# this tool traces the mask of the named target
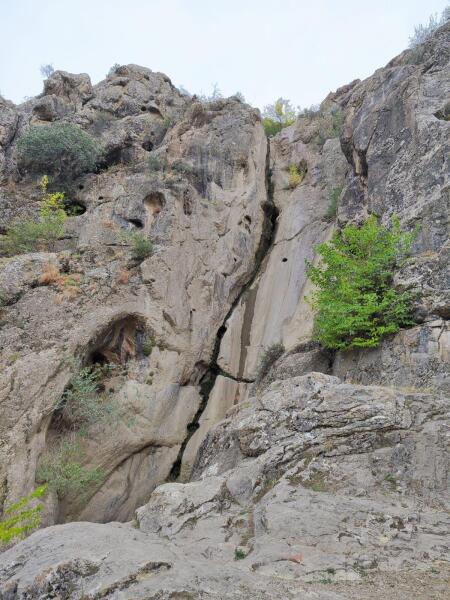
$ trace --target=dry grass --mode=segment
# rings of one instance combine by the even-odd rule
[[[45,286],[54,285],[59,292],[55,301],[58,305],[65,300],[73,299],[81,293],[80,284],[82,278],[80,274],[74,274],[62,275],[57,266],[49,263],[45,267],[39,279],[39,284]]]
[[[123,269],[119,271],[117,278],[117,283],[123,285],[128,283],[130,279],[131,275],[131,272],[126,269]]]
[[[44,266],[44,270],[39,278],[39,285],[48,285],[60,282],[61,276],[60,271],[56,265],[49,263]]]

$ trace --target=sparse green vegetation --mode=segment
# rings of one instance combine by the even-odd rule
[[[392,491],[393,490],[394,491],[397,487],[397,479],[392,474],[388,474],[387,476],[386,474],[385,480],[389,485]]]
[[[47,489],[47,485],[42,485],[26,496],[20,499],[18,502],[11,505],[4,510],[4,517],[0,524],[0,543],[6,544],[15,539],[20,539],[24,537],[32,531],[40,526],[43,504],[37,501],[44,496]]]
[[[153,245],[151,241],[146,237],[142,234],[138,233],[133,233],[130,238],[132,249],[132,255],[135,260],[142,261],[147,258],[152,254],[153,249]]]
[[[81,427],[91,425],[111,415],[115,412],[115,406],[111,399],[106,395],[100,393],[101,379],[115,367],[112,365],[97,365],[82,368],[71,378],[69,386],[62,396],[59,402],[55,408],[63,412],[65,421],[70,423],[73,429],[78,429]]]
[[[437,13],[430,16],[429,20],[427,25],[418,24],[420,25],[415,26],[413,35],[409,39],[409,47],[413,48],[422,43],[426,41],[431,34],[439,27],[443,25],[450,20],[450,6],[447,6],[442,12],[439,18]]]
[[[242,549],[238,548],[235,549],[235,554],[234,559],[237,560],[241,560],[245,559],[247,555],[246,554]]]
[[[262,123],[267,136],[272,136],[279,132],[283,128],[288,126],[294,123],[296,119],[296,112],[289,100],[280,97],[272,104],[266,105],[262,114],[263,118]]]
[[[343,189],[342,185],[334,188],[331,192],[329,198],[329,205],[326,214],[326,220],[333,221],[336,216],[337,212],[339,199]]]
[[[412,297],[410,292],[398,292],[393,287],[393,276],[396,266],[402,262],[409,252],[415,233],[401,233],[399,219],[393,216],[390,228],[382,227],[375,216],[370,216],[361,227],[349,225],[334,234],[332,240],[316,247],[322,263],[316,267],[307,262],[308,274],[318,289],[312,299],[312,305],[317,311],[314,327],[314,337],[325,348],[341,350],[356,347],[376,347],[384,336],[397,332],[400,328],[413,324],[411,306]]]
[[[334,109],[331,113],[319,112],[311,117],[316,121],[317,125],[316,143],[321,147],[325,144],[326,140],[340,137],[345,119],[345,113],[340,109]]]
[[[294,164],[290,164],[288,168],[289,177],[289,181],[288,188],[292,189],[296,188],[303,180],[307,172],[306,162],[302,161],[300,165]]]
[[[150,154],[148,161],[149,170],[153,172],[163,171],[166,169],[167,165],[167,161],[159,156],[155,154]]]
[[[23,133],[18,142],[19,163],[22,168],[33,174],[49,173],[58,179],[72,179],[85,172],[91,171],[96,167],[101,155],[101,150],[97,141],[88,133],[73,123],[57,122],[38,126],[32,126]]]
[[[272,137],[278,133],[282,130],[282,124],[268,117],[264,117],[262,120],[262,124],[265,132],[268,137]]]
[[[146,357],[150,356],[152,352],[155,345],[155,340],[153,336],[152,336],[144,342],[142,346],[142,351],[143,353]]]
[[[166,116],[163,120],[163,126],[166,130],[173,126],[173,120],[170,116]]]
[[[38,218],[34,219],[30,218],[21,218],[17,219],[8,227],[4,236],[0,236],[0,250],[7,255],[13,255],[41,250],[52,250],[57,240],[63,236],[67,215],[64,209],[64,194],[60,192],[52,193],[48,193],[48,177],[44,176],[41,181],[41,185],[42,199],[40,203],[39,214]]]
[[[98,467],[94,467],[90,468],[82,465],[81,461],[84,455],[80,440],[71,439],[62,441],[55,448],[44,455],[38,467],[36,475],[37,481],[48,484],[48,489],[54,491],[60,499],[69,496],[74,497],[78,496],[81,498],[87,494],[90,489],[103,481],[105,475],[102,469]]]

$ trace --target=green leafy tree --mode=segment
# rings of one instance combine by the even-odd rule
[[[0,237],[0,248],[6,255],[13,255],[41,250],[52,250],[57,240],[63,236],[67,217],[64,207],[64,194],[60,192],[50,193],[47,191],[48,185],[48,177],[44,176],[41,180],[40,184],[42,196],[39,209],[39,215],[37,219],[27,218],[20,218],[15,220],[7,229],[5,235]]]
[[[20,166],[31,173],[37,174],[48,173],[59,179],[72,179],[85,172],[93,171],[101,157],[101,149],[97,141],[88,133],[76,124],[63,122],[56,122],[44,125],[32,126],[21,136],[18,142],[19,161]]]
[[[6,544],[15,539],[24,537],[33,530],[39,527],[41,522],[41,512],[44,504],[35,501],[44,496],[48,487],[44,485],[37,488],[31,493],[10,506],[4,510],[4,518],[0,523],[0,543]]]
[[[337,231],[329,242],[321,244],[316,248],[321,260],[317,267],[307,262],[308,276],[318,288],[312,299],[313,306],[317,311],[314,326],[314,336],[324,348],[343,350],[355,347],[373,347],[378,345],[383,336],[395,333],[402,327],[412,325],[411,292],[397,292],[393,287],[393,274],[395,269],[408,255],[415,233],[402,233],[398,217],[393,217],[389,228],[382,227],[375,216],[370,216],[362,226],[348,225],[341,231]]]
[[[274,103],[265,106],[262,114],[263,118],[263,126],[267,135],[270,136],[274,135],[279,132],[283,128],[288,126],[295,122],[297,115],[296,111],[289,100],[280,97]]]

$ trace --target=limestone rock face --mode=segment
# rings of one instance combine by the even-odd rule
[[[206,103],[177,91],[166,76],[135,65],[120,66],[94,87],[87,76],[56,72],[47,81],[42,95],[17,107],[0,98],[0,226],[2,230],[18,216],[36,214],[39,198],[37,180],[21,170],[16,143],[27,127],[62,120],[76,123],[98,139],[105,151],[96,172],[83,174],[67,186],[68,201],[80,213],[68,219],[65,237],[50,251],[0,258],[1,327],[0,332],[0,510],[35,487],[42,459],[62,442],[78,437],[81,467],[101,469],[102,476],[82,494],[49,494],[42,525],[49,525],[0,555],[0,599],[77,598],[180,600],[212,599],[373,600],[380,597],[448,600],[450,532],[449,475],[450,329],[449,217],[450,213],[449,23],[421,45],[400,55],[365,81],[354,81],[326,97],[318,112],[304,115],[268,142],[257,111],[233,98]],[[312,338],[314,314],[307,300],[312,291],[304,261],[316,262],[315,246],[348,222],[359,223],[373,212],[386,224],[397,213],[405,231],[420,225],[411,256],[395,275],[394,286],[417,293],[414,308],[416,325],[384,339],[378,348],[333,353],[322,350]],[[109,415],[80,431],[61,399],[81,365],[114,363],[102,380],[100,393]],[[153,242],[153,253],[137,259],[132,246],[136,233]]]
[[[48,523],[80,518],[98,521],[130,519],[135,508],[146,501],[154,487],[168,477],[201,403],[199,382],[207,375],[217,333],[232,305],[253,272],[265,224],[267,143],[257,111],[233,99],[203,105],[177,91],[166,76],[131,64],[118,69],[104,81],[92,87],[88,76],[56,72],[46,82],[43,94],[19,107],[2,104],[5,157],[3,175],[9,182],[2,188],[11,208],[5,219],[5,225],[22,213],[27,196],[32,199],[31,214],[38,202],[37,180],[18,170],[15,144],[28,125],[63,119],[79,124],[100,141],[105,153],[99,172],[82,175],[65,190],[69,201],[82,209],[82,214],[68,218],[66,238],[52,251],[1,259],[0,289],[3,304],[0,343],[2,350],[0,476],[2,501],[10,502],[35,485],[36,471],[42,456],[73,433],[61,429],[55,409],[78,363],[114,362],[121,367],[104,385],[116,404],[116,419],[90,428],[81,439],[84,468],[101,467],[104,481],[83,498],[62,498],[48,515]],[[154,242],[152,255],[139,262],[132,257],[131,236],[137,234]],[[6,128],[19,122],[16,138]],[[150,355],[142,349],[151,344]]]
[[[448,397],[436,392],[404,392],[391,388],[345,384],[335,377],[317,372],[273,382],[257,395],[231,409],[229,416],[209,432],[196,460],[193,481],[187,484],[169,483],[157,487],[147,504],[136,511],[136,526],[115,524],[101,525],[77,523],[44,529],[2,555],[0,583],[12,598],[40,598],[51,591],[64,597],[70,582],[71,598],[93,597],[96,593],[111,599],[119,589],[123,598],[171,598],[175,597],[242,598],[251,591],[262,598],[275,599],[291,593],[293,598],[376,598],[377,584],[372,581],[369,596],[366,582],[380,569],[397,584],[410,576],[404,592],[425,599],[409,574],[420,570],[422,579],[432,568],[441,574],[431,581],[427,593],[436,592],[435,598],[445,598],[449,538]]]

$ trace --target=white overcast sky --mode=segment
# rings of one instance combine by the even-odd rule
[[[41,64],[52,63],[55,68],[75,73],[88,72],[94,84],[103,79],[112,64],[136,63],[167,74],[176,85],[182,85],[193,93],[209,93],[216,82],[225,96],[240,90],[251,104],[261,107],[280,96],[291,99],[294,105],[308,106],[321,101],[329,92],[354,79],[367,77],[377,68],[383,66],[406,47],[415,25],[428,22],[429,14],[443,11],[449,0],[217,0],[0,0],[0,93],[17,103],[42,91]]]

